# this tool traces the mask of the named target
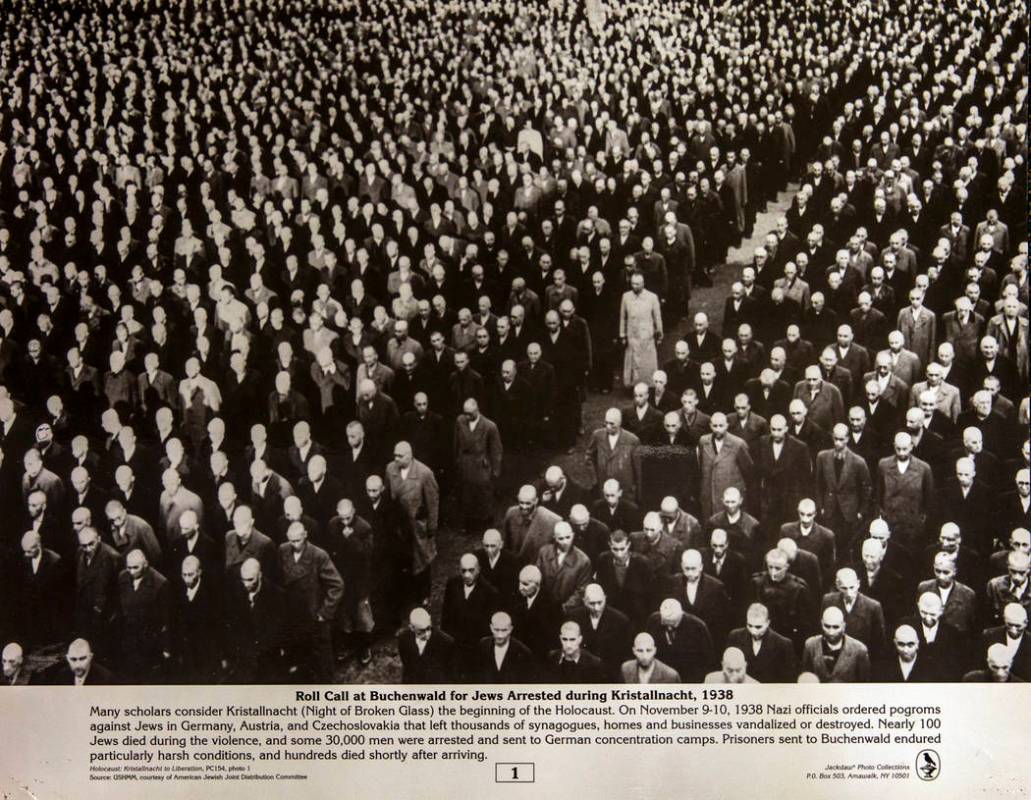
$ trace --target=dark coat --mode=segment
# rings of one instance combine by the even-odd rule
[[[791,640],[769,628],[764,636],[758,654],[753,651],[751,636],[747,628],[743,627],[731,631],[727,638],[727,646],[739,648],[745,655],[747,666],[747,674],[761,683],[794,683],[798,675],[797,661]]]
[[[454,649],[454,639],[437,629],[433,630],[422,654],[419,654],[414,634],[406,629],[398,636],[398,650],[402,665],[402,684],[432,684],[453,682],[455,676],[453,671]]]

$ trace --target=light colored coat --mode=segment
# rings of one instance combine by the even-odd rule
[[[722,507],[722,497],[725,489],[733,486],[744,493],[747,478],[751,472],[753,465],[746,442],[742,439],[728,432],[724,437],[722,446],[717,456],[714,447],[712,433],[701,436],[698,448],[698,459],[701,472],[701,490],[702,518],[707,519]]]

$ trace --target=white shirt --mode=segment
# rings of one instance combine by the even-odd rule
[[[916,660],[910,662],[906,662],[899,659],[899,665],[901,673],[904,679],[907,680],[915,666]]]
[[[758,655],[762,646],[762,639],[754,639],[754,637],[751,641],[751,648],[754,655]]]
[[[908,458],[905,462],[897,460],[896,466],[899,474],[905,474],[909,467],[911,462]]]
[[[693,605],[696,601],[697,593],[700,581],[692,582],[688,581],[686,584],[686,592],[688,601]]]
[[[37,573],[41,562],[42,554],[41,550],[40,553],[31,560],[32,573],[35,574]]]
[[[463,589],[465,598],[468,599],[475,586],[463,585]]]
[[[198,580],[193,587],[187,588],[187,597],[188,601],[192,602],[199,590],[200,584],[200,580]]]
[[[610,448],[614,450],[617,445],[619,437],[619,433],[615,434],[608,434],[608,441]]]
[[[478,418],[474,420],[470,420],[469,425],[469,430],[474,432],[479,422],[479,417],[476,417]]]
[[[429,642],[420,638],[416,637],[415,642],[419,655],[422,655],[428,643]]]
[[[928,644],[933,644],[935,640],[939,629],[936,624],[933,628],[926,627],[928,626],[921,624],[925,641]]]
[[[407,480],[410,470],[410,466],[400,469],[400,475],[403,480]]]
[[[773,455],[775,460],[779,460],[783,449],[783,442],[773,442],[772,447]]]
[[[954,583],[953,585],[946,588],[938,587],[938,592],[942,602],[943,608],[947,602],[950,595],[954,587]]]
[[[1007,632],[1004,643],[1010,655],[1011,659],[1015,656],[1017,651],[1021,645],[1023,638],[1023,636],[1015,639],[1011,638]]]

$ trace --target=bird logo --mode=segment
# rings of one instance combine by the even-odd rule
[[[936,752],[928,749],[920,751],[917,756],[916,761],[916,771],[921,780],[928,781],[934,780],[939,776],[941,767],[940,758]]]

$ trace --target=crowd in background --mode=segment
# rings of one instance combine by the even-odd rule
[[[405,681],[713,681],[1014,680],[1031,678],[1028,443],[1027,94],[1025,9],[1018,4],[808,0],[802,3],[626,2],[589,17],[575,0],[358,1],[62,2],[14,0],[0,40],[0,636],[5,683],[332,681],[343,659],[369,664],[376,644],[395,637]],[[791,203],[743,263],[729,261],[789,186]],[[590,404],[605,406],[603,427],[588,430]],[[722,314],[698,310],[718,292]]]

